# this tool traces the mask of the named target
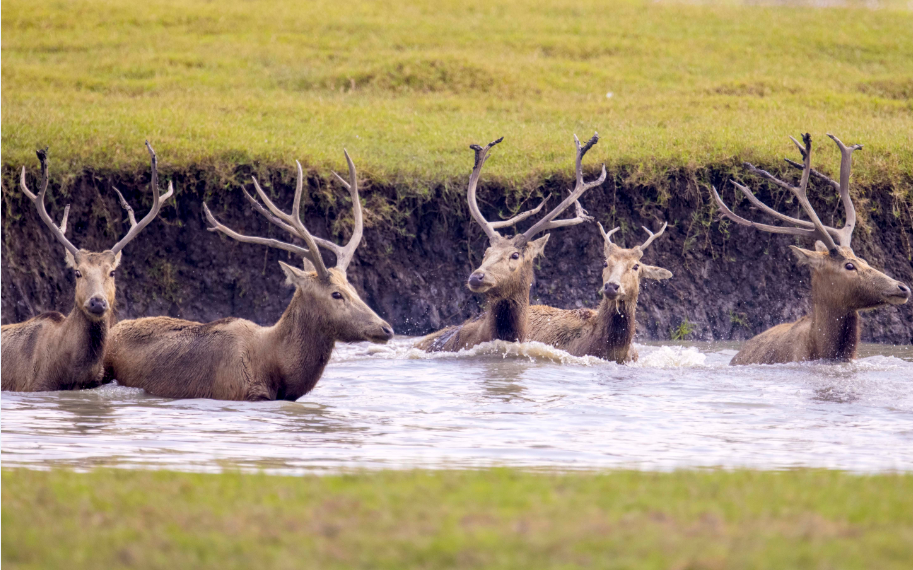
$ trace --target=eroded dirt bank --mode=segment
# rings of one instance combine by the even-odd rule
[[[715,183],[731,203],[735,195],[719,170],[706,169],[695,174],[670,174],[663,190],[609,181],[585,195],[583,205],[606,226],[623,226],[616,242],[629,245],[645,239],[641,224],[656,230],[667,220],[671,226],[650,248],[643,261],[670,269],[675,277],[660,284],[648,281],[642,289],[638,313],[638,339],[670,339],[673,330],[687,331],[693,339],[745,339],[773,325],[800,317],[807,309],[808,271],[797,266],[787,247],[793,239],[730,226],[721,228],[712,213],[707,183]],[[275,261],[287,258],[284,252],[235,242],[206,231],[200,203],[205,197],[219,219],[243,233],[288,238],[247,206],[238,184],[213,183],[211,174],[200,172],[175,173],[176,199],[162,209],[161,216],[126,248],[118,279],[119,318],[168,315],[202,322],[233,315],[269,325],[279,317],[292,296]],[[481,232],[469,219],[462,187],[430,187],[428,197],[401,198],[395,188],[363,184],[362,197],[367,201],[365,240],[349,269],[349,277],[366,301],[402,334],[423,334],[478,313],[481,299],[463,285],[487,246]],[[46,310],[70,311],[74,276],[64,263],[64,253],[15,184],[15,172],[4,171],[2,230],[2,323],[19,322]],[[111,186],[116,185],[140,214],[151,204],[148,187],[140,177],[84,173],[71,186],[66,198],[52,184],[48,207],[58,219],[65,203],[72,203],[68,236],[79,247],[101,250],[111,246],[127,229]],[[596,305],[601,282],[602,240],[594,224],[555,231],[538,266],[533,301],[565,308]],[[913,282],[913,219],[908,205],[898,202],[888,186],[865,190],[866,227],[857,226],[853,249],[870,263],[908,284]],[[347,238],[351,225],[347,194],[311,176],[311,191],[304,208],[307,226],[317,235]],[[863,341],[913,343],[913,303],[865,313]],[[518,203],[501,198],[502,189],[491,185],[480,189],[483,212],[492,220]],[[274,171],[271,190],[282,207],[288,208],[293,189],[288,171]],[[826,224],[843,224],[835,195],[828,203],[819,198],[814,203]],[[785,195],[755,184],[762,199],[793,213],[796,208]],[[567,180],[545,180],[536,193],[568,191]],[[250,180],[243,167],[233,175],[237,181]],[[744,200],[736,211],[750,212]],[[339,213],[347,218],[333,226]]]

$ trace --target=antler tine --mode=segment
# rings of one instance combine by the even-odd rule
[[[734,214],[726,205],[722,200],[717,191],[715,186],[711,186],[712,191],[715,201],[720,208],[723,216],[740,225],[753,228],[771,233],[794,235],[813,238],[819,234],[816,229],[805,229],[781,226],[773,226],[751,221]]]
[[[153,206],[144,218],[137,223],[132,209],[127,204],[122,195],[117,191],[120,198],[121,204],[127,211],[131,223],[131,227],[127,234],[110,249],[115,254],[119,252],[143,230],[158,214],[163,203],[172,195],[174,191],[172,182],[169,180],[168,191],[163,195],[160,194],[160,190],[158,182],[157,163],[157,157],[155,151],[147,140],[145,143],[151,158],[151,180],[150,184],[153,192]]]
[[[585,145],[581,146],[578,137],[574,135],[576,150],[576,187],[567,198],[523,234],[528,241],[538,233],[560,227],[573,225],[592,220],[586,213],[577,201],[583,193],[591,188],[601,185],[605,181],[607,174],[604,163],[599,177],[596,181],[584,182],[582,168],[582,159],[586,152],[596,144],[599,139],[598,134],[594,134]],[[577,217],[556,222],[551,221],[572,204],[576,203]]]
[[[204,213],[207,219],[212,226],[208,230],[214,232],[218,231],[235,240],[240,242],[261,245],[283,250],[299,256],[311,262],[315,267],[319,275],[323,279],[327,278],[328,274],[323,264],[316,246],[311,242],[308,249],[302,248],[298,246],[270,238],[248,236],[238,233],[217,221],[209,209],[207,204],[204,201],[203,205]]]
[[[615,245],[611,240],[612,235],[620,230],[620,227],[616,227],[612,230],[607,233],[604,229],[600,222],[596,222],[604,239],[608,244]]]
[[[648,233],[650,237],[642,244],[636,247],[642,251],[646,249],[652,242],[663,234],[667,227],[667,222],[665,222],[662,228],[655,234],[645,226],[642,226],[644,230]]]
[[[44,202],[49,181],[47,161],[47,148],[43,149],[39,149],[36,153],[41,165],[42,179],[41,186],[37,196],[28,189],[25,176],[25,167],[22,168],[20,180],[20,185],[23,192],[34,204],[42,221],[47,225],[58,240],[74,257],[80,251],[65,236],[67,222],[69,211],[69,205],[66,206],[65,211],[61,225],[58,227],[47,212]]]
[[[841,153],[840,182],[838,188],[846,213],[846,221],[843,228],[838,232],[841,246],[850,247],[852,236],[855,227],[856,219],[856,212],[849,193],[849,182],[851,171],[852,153],[857,150],[861,150],[864,145],[856,144],[848,147],[835,136],[829,133],[826,135],[831,138],[837,145]]]
[[[325,280],[329,278],[329,273],[318,250],[318,241],[325,242],[311,235],[300,219],[300,204],[303,191],[303,169],[300,162],[296,160],[297,173],[295,197],[291,215],[287,214],[278,208],[269,198],[260,186],[255,176],[251,178],[257,193],[266,205],[266,209],[245,191],[245,195],[254,208],[271,222],[286,231],[304,240],[307,247],[306,250],[297,246],[265,238],[247,238],[251,240],[262,240],[260,241],[249,241],[249,243],[257,243],[291,251],[303,257],[314,265],[320,279]],[[277,245],[272,245],[266,241],[287,245],[297,249],[293,251]]]
[[[489,222],[490,226],[495,229],[499,229],[513,226],[526,219],[540,212],[546,203],[551,197],[551,193],[549,193],[540,203],[536,208],[521,213],[507,220],[503,220],[495,222]]]
[[[491,148],[503,141],[504,137],[501,137],[496,140],[491,142],[484,147],[474,144],[469,146],[475,152],[474,159],[474,167],[469,180],[467,192],[467,197],[471,215],[480,226],[490,241],[496,240],[500,235],[488,221],[481,214],[477,201],[476,190],[481,171],[484,164],[488,157],[488,153]]]
[[[349,181],[344,180],[338,173],[333,172],[337,179],[349,190],[353,205],[354,225],[352,235],[345,246],[340,246],[332,242],[315,238],[321,246],[334,251],[337,258],[336,268],[344,273],[354,255],[354,254],[362,239],[364,226],[362,209],[358,189],[356,168],[346,149],[343,150],[346,158],[349,172]]]

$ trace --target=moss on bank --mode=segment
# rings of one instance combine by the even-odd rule
[[[550,474],[501,469],[476,471],[421,471],[364,473],[350,475],[287,477],[230,473],[215,475],[138,471],[46,472],[7,470],[2,473],[3,562],[19,568],[269,568],[593,568],[906,568],[913,554],[913,475],[861,476],[832,471],[718,472]]]

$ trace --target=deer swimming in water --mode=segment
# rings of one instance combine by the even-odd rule
[[[114,327],[105,359],[105,380],[116,380],[122,385],[141,388],[153,395],[172,398],[209,398],[227,400],[296,400],[314,388],[327,364],[336,342],[370,341],[384,344],[393,337],[393,328],[367,306],[347,280],[346,270],[362,238],[363,218],[355,167],[346,151],[350,180],[336,176],[350,192],[354,213],[354,229],[348,244],[343,246],[312,236],[301,221],[300,210],[303,186],[303,173],[300,163],[291,214],[287,214],[274,205],[254,178],[254,187],[266,208],[245,191],[245,195],[253,207],[271,222],[305,243],[306,248],[272,239],[242,235],[219,223],[204,202],[204,211],[211,228],[237,241],[281,249],[301,257],[308,267],[305,271],[279,261],[289,284],[295,288],[293,298],[279,321],[272,326],[264,327],[243,319],[227,318],[206,324],[165,317],[144,318],[120,323]],[[337,257],[336,267],[327,270],[317,245],[333,252]]]
[[[493,141],[483,148],[477,145],[470,146],[475,152],[475,162],[468,186],[468,201],[471,215],[489,238],[490,244],[479,267],[470,274],[467,285],[471,291],[485,295],[488,307],[482,314],[460,325],[448,327],[427,336],[416,343],[416,347],[428,351],[459,351],[491,340],[524,341],[528,336],[529,296],[533,278],[533,262],[542,253],[549,238],[549,234],[537,240],[531,240],[535,235],[548,230],[575,225],[592,220],[577,201],[584,192],[603,183],[606,177],[605,165],[598,180],[583,182],[582,157],[599,141],[596,134],[583,145],[574,137],[576,148],[576,186],[568,197],[525,232],[511,237],[504,237],[496,230],[510,227],[538,213],[547,201],[547,197],[535,208],[503,221],[489,222],[483,217],[477,204],[476,189],[482,168],[492,147],[504,139]],[[556,217],[571,205],[575,205],[576,217],[555,221]]]
[[[849,191],[852,152],[863,148],[860,144],[848,147],[833,135],[827,134],[837,145],[841,154],[840,183],[811,168],[811,136],[805,133],[802,144],[791,138],[803,157],[803,164],[786,160],[792,166],[803,170],[798,187],[783,181],[749,163],[744,164],[749,171],[791,192],[796,198],[811,221],[805,221],[780,213],[764,204],[746,187],[732,181],[754,206],[789,225],[773,226],[750,221],[735,214],[724,203],[714,187],[713,195],[722,215],[738,224],[763,231],[816,239],[815,252],[790,245],[800,265],[808,266],[812,275],[811,313],[792,323],[780,324],[750,339],[731,361],[732,365],[781,363],[816,360],[848,361],[856,358],[861,326],[859,311],[906,303],[910,296],[910,287],[871,267],[851,250],[851,240],[856,221],[856,213]],[[839,194],[846,213],[845,225],[839,229],[823,225],[807,198],[807,187],[811,175],[830,184]]]
[[[665,269],[644,264],[641,259],[647,247],[665,232],[666,224],[655,234],[644,228],[650,235],[646,242],[633,248],[625,249],[613,243],[610,238],[619,228],[606,233],[601,224],[597,224],[604,239],[604,251],[602,301],[596,311],[589,309],[565,310],[539,305],[531,306],[529,314],[529,333],[528,340],[542,342],[559,348],[575,356],[591,355],[621,364],[636,361],[639,355],[632,345],[635,330],[635,316],[641,278],[660,280],[671,278],[673,274]]]
[[[121,261],[122,249],[157,216],[162,204],[174,191],[170,182],[167,193],[161,196],[158,184],[157,159],[154,151],[147,141],[152,164],[151,184],[154,198],[151,210],[140,222],[136,222],[133,211],[118,190],[121,206],[127,211],[131,225],[127,235],[107,251],[93,252],[75,247],[66,237],[69,204],[65,209],[60,226],[56,225],[46,210],[44,202],[48,185],[47,149],[39,150],[37,154],[41,165],[42,180],[37,196],[27,188],[24,166],[21,173],[20,183],[22,191],[34,204],[40,217],[64,247],[66,264],[73,269],[76,280],[74,307],[66,317],[58,312],[47,312],[21,323],[3,326],[0,340],[2,356],[2,390],[23,391],[44,391],[88,388],[98,386],[102,379],[102,360],[110,330],[115,321],[115,271]]]

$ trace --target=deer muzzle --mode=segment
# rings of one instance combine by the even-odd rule
[[[107,300],[103,297],[97,295],[90,298],[84,305],[86,310],[91,314],[97,316],[101,316],[108,310],[109,306]]]

